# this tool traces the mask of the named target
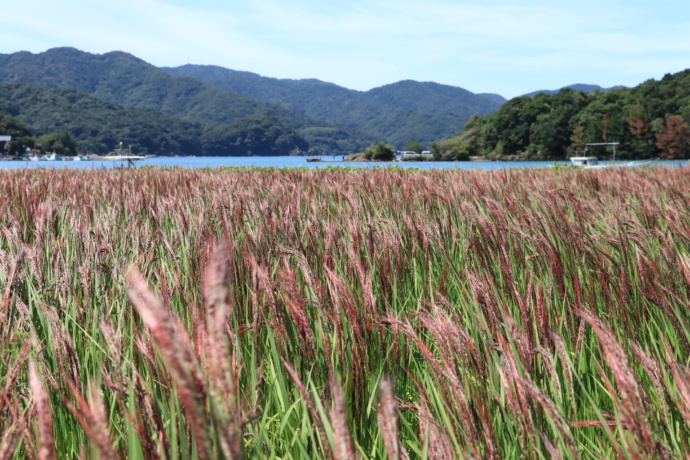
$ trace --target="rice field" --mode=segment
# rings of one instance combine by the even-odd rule
[[[317,459],[689,458],[690,448],[690,168],[655,168],[588,171],[567,168],[461,171],[457,170],[245,169],[28,170],[0,171],[0,459],[237,459],[244,458]]]

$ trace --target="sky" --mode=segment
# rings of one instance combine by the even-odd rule
[[[497,93],[509,99],[536,90],[556,89],[576,83],[631,86],[690,68],[690,1],[678,0],[659,2],[632,0],[582,0],[565,2],[554,0],[211,0],[3,0],[0,4],[0,54],[22,51],[41,52],[51,48],[67,46],[98,54],[114,51],[126,51],[156,66],[213,65],[278,78],[313,78],[362,91],[403,80],[431,81],[464,88],[475,93]]]

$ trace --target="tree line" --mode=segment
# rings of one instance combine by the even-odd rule
[[[648,158],[685,159],[690,157],[690,70],[663,77],[660,81],[649,80],[634,88],[617,88],[606,92],[596,91],[588,93],[566,88],[554,94],[539,93],[509,100],[490,116],[473,116],[455,136],[433,142],[429,148],[435,160],[457,161],[476,156],[492,159],[562,159],[587,153],[605,157],[610,154],[604,149],[584,151],[587,143],[618,142],[617,155],[624,159],[644,159]],[[185,119],[150,109],[125,107],[108,102],[79,91],[47,88],[35,85],[0,83],[0,107],[5,109],[0,115],[0,134],[12,134],[13,140],[9,147],[14,153],[38,143],[68,155],[79,150],[86,153],[106,153],[121,142],[132,146],[136,153],[152,155],[248,155],[265,156],[315,153],[313,141],[320,147],[328,146],[328,151],[358,151],[362,146],[347,132],[334,127],[305,126],[296,130],[278,117],[256,113],[225,123]],[[370,157],[381,157],[381,147],[371,143]],[[421,151],[423,145],[414,139],[405,150]]]
[[[673,75],[669,74],[659,81],[649,80],[634,88],[619,88],[607,92],[595,91],[590,94],[566,88],[552,95],[542,93],[515,98],[507,102],[492,115],[472,117],[460,132],[454,137],[436,142],[431,149],[441,159],[460,159],[459,157],[479,156],[495,159],[514,157],[537,160],[562,159],[586,154],[586,143],[618,142],[617,155],[624,159],[645,159],[649,158],[686,159],[690,157],[690,69]],[[601,156],[610,155],[605,149],[591,150],[587,154]]]
[[[103,154],[110,152],[121,142],[132,147],[137,154],[152,155],[274,156],[306,153],[310,146],[303,137],[276,117],[262,114],[254,114],[223,124],[203,124],[182,119],[149,109],[123,107],[99,99],[79,91],[47,88],[26,84],[0,84],[0,134],[11,134],[13,138],[8,147],[10,154],[20,153],[39,144],[44,151],[73,156],[76,152]]]

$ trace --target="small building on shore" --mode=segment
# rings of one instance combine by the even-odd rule
[[[12,140],[12,136],[8,135],[0,135],[0,154],[4,154],[3,155],[8,153],[9,146],[9,142]]]

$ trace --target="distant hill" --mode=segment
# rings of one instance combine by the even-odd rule
[[[122,52],[112,52],[101,55],[90,54],[70,48],[55,48],[39,54],[23,52],[9,55],[0,55],[0,82],[29,83],[51,88],[72,89],[84,92],[104,100],[126,107],[147,108],[205,123],[227,123],[236,119],[259,112],[285,117],[295,116],[277,107],[267,105],[238,94],[230,94],[194,80],[176,78],[133,56]],[[306,123],[304,116],[297,123]]]
[[[533,96],[539,94],[553,95],[557,93],[562,89],[571,89],[582,92],[587,93],[591,93],[595,91],[599,91],[605,93],[611,90],[616,89],[623,89],[627,87],[620,85],[608,88],[605,88],[598,85],[590,84],[580,84],[574,84],[561,88],[557,90],[540,90],[525,94],[525,96]]]
[[[473,114],[487,115],[498,109],[506,100],[500,96],[492,94],[475,94],[461,88],[433,83],[424,83],[407,80],[363,92],[347,89],[334,84],[312,79],[295,80],[264,77],[253,73],[233,70],[215,66],[186,65],[180,67],[163,69],[175,75],[194,78],[231,92],[239,93],[263,101],[279,105],[283,108],[299,112],[311,118],[335,125],[350,128],[399,146],[414,137],[426,144],[451,135],[460,130]]]
[[[309,132],[316,130],[330,142],[321,147],[337,148],[341,153],[364,148],[372,139],[312,119],[297,111],[293,111],[275,104],[268,103],[197,80],[173,75],[124,52],[112,52],[101,55],[87,53],[71,48],[55,48],[39,54],[23,52],[0,56],[0,82],[13,83],[29,83],[49,88],[77,90],[120,106],[153,110],[191,122],[201,123],[208,129],[258,115],[268,115],[295,129],[305,129]],[[337,138],[329,138],[330,131],[337,131]],[[315,146],[311,139],[306,139],[315,148],[319,148],[317,137]]]
[[[73,48],[55,48],[42,53],[19,52],[0,56],[0,83],[32,84],[43,88],[78,91],[114,105],[97,109],[113,112],[113,120],[120,120],[128,126],[122,117],[141,118],[139,113],[123,111],[115,108],[151,110],[173,118],[165,119],[151,114],[148,129],[155,125],[163,129],[166,123],[189,133],[193,131],[232,133],[237,126],[265,127],[272,123],[279,123],[278,129],[295,129],[299,135],[286,138],[305,140],[313,153],[341,154],[359,151],[380,140],[400,146],[414,137],[426,145],[459,132],[473,114],[488,115],[498,109],[506,100],[496,94],[474,94],[461,88],[427,82],[403,81],[362,92],[348,89],[314,79],[302,80],[283,80],[212,66],[184,66],[172,69],[161,69],[125,52],[115,51],[100,55],[83,52]],[[37,132],[59,127],[61,118],[50,110],[46,114],[26,106],[17,117]],[[86,124],[93,118],[85,108],[83,114],[77,113],[80,107],[71,107],[69,119],[62,118],[66,125],[79,132],[76,136],[85,142],[85,136],[76,125],[78,120]],[[165,145],[165,151],[177,152],[175,142]],[[226,125],[236,125],[233,129],[215,129]],[[96,142],[104,142],[102,129]],[[54,94],[50,97],[66,98],[65,94]],[[19,93],[5,89],[14,98]],[[172,135],[165,129],[160,136]],[[268,116],[259,122],[247,122]]]
[[[16,84],[1,83],[0,88],[0,107],[28,127],[36,137],[46,134],[66,130],[78,141],[79,148],[91,153],[106,153],[114,149],[121,140],[132,147],[134,151],[141,154],[156,155],[199,155],[203,154],[200,138],[203,130],[201,124],[184,120],[149,109],[125,108],[74,90],[48,88],[27,84]]]
[[[396,83],[386,85],[364,92],[365,97],[375,100],[386,106],[393,107],[401,107],[423,113],[435,115],[443,114],[468,115],[476,114],[483,115],[492,113],[507,101],[502,96],[495,94],[476,94],[462,88],[431,82],[419,82],[411,80],[404,80]]]

